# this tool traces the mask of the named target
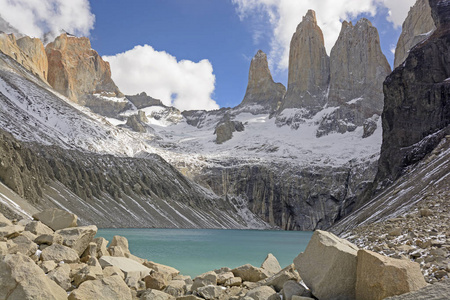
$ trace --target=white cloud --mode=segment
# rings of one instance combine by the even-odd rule
[[[399,28],[402,24],[406,17],[410,9],[414,4],[417,0],[394,0],[396,1],[388,0],[376,0],[381,2],[381,4],[388,8],[389,12],[388,11],[389,15],[387,16],[387,20],[393,24],[395,28]]]
[[[51,37],[58,35],[62,29],[76,35],[88,36],[90,30],[94,27],[95,17],[91,12],[89,0],[0,0],[0,16],[12,26],[22,33],[30,36],[43,38],[45,33],[50,33]]]
[[[129,51],[112,56],[106,56],[102,57],[111,64],[112,77],[123,93],[131,95],[145,91],[149,95],[160,100],[166,105],[174,106],[181,110],[188,110],[201,109],[210,110],[219,108],[216,102],[210,98],[215,88],[215,77],[211,63],[205,59],[197,63],[187,60],[177,61],[175,57],[163,51],[157,51],[148,45],[138,46]]]
[[[270,44],[271,48],[269,55],[269,63],[278,71],[287,69],[288,65],[289,50],[289,46],[292,36],[308,9],[312,9],[316,11],[317,21],[323,32],[325,41],[325,47],[329,53],[336,40],[339,35],[342,21],[354,18],[360,14],[364,13],[374,16],[377,12],[377,8],[383,6],[388,7],[390,14],[385,18],[396,26],[402,23],[406,16],[410,6],[415,2],[412,0],[314,0],[231,0],[236,6],[236,10],[241,19],[249,18],[253,22],[253,16],[262,13],[268,16],[267,19],[272,31]]]

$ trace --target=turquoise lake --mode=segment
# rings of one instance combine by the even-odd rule
[[[111,241],[114,235],[125,236],[128,240],[131,253],[139,257],[176,268],[184,275],[196,276],[205,272],[224,267],[232,268],[249,263],[255,266],[259,267],[268,253],[272,253],[278,260],[283,268],[292,263],[294,258],[305,249],[312,235],[312,232],[284,231],[234,230],[194,229],[115,229],[99,229],[97,235]]]

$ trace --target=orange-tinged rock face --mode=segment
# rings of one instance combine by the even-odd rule
[[[111,96],[117,96],[121,95],[120,91],[111,78],[111,73],[109,63],[104,61],[95,50],[91,49],[89,38],[83,37],[79,38],[62,34],[51,43],[46,46],[46,51],[49,63],[48,80],[49,84],[57,91],[66,96],[70,99],[81,104],[84,102],[83,97],[90,94],[99,93],[107,94]]]
[[[0,33],[0,51],[13,58],[24,67],[45,81],[47,80],[48,61],[43,44],[39,39],[26,36],[16,40],[14,34],[8,34]]]

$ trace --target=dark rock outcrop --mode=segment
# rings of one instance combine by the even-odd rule
[[[147,132],[146,125],[145,123],[149,122],[146,116],[144,111],[138,111],[138,114],[128,117],[126,124],[126,126],[130,127],[133,131],[143,133]]]
[[[268,66],[267,57],[263,51],[259,50],[252,60],[251,62],[248,79],[248,83],[246,93],[242,102],[236,109],[243,111],[247,111],[255,113],[270,113],[276,110],[283,97],[286,92],[286,88],[280,83],[275,83],[273,80]],[[257,107],[252,109],[252,106],[256,106]]]
[[[248,203],[250,210],[270,224],[286,230],[304,230],[309,231],[317,229],[324,229],[329,227],[341,218],[348,202],[351,203],[354,198],[359,196],[373,179],[376,171],[376,164],[360,166],[326,167],[302,167],[276,162],[270,165],[256,164],[241,164],[228,162],[228,165],[205,168],[193,179],[201,184],[209,188],[217,194],[233,201],[244,199]]]
[[[323,34],[320,28],[317,24],[316,16],[314,10],[309,10],[298,27],[292,38],[290,46],[288,84],[286,95],[281,105],[280,110],[288,108],[305,108],[313,113],[322,109],[326,102],[326,93],[328,88],[330,73],[330,65],[329,58],[325,50]]]
[[[214,134],[216,134],[216,142],[217,144],[221,144],[231,139],[233,135],[233,132],[241,132],[245,130],[243,123],[239,121],[232,121],[230,118],[229,114],[225,114],[225,115],[222,119],[217,125],[215,129]]]
[[[402,26],[402,32],[396,46],[395,52],[394,69],[404,62],[408,55],[411,48],[421,42],[429,36],[430,33],[436,29],[431,13],[431,9],[428,0],[418,0],[411,8]]]
[[[429,38],[412,49],[404,64],[393,71],[384,84],[385,104],[382,117],[383,121],[383,140],[377,178],[377,183],[388,183],[399,178],[406,167],[420,160],[433,150],[445,135],[450,133],[450,27],[449,23],[450,7],[450,1],[443,1],[431,0],[430,5],[437,29]]]
[[[151,106],[164,106],[161,100],[153,98],[149,96],[144,92],[142,92],[142,93],[134,95],[129,95],[125,96],[129,101],[135,105],[137,109],[140,109]]]

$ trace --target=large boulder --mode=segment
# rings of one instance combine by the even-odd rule
[[[299,273],[295,271],[293,263],[276,274],[262,281],[261,280],[261,284],[269,286],[272,286],[276,291],[280,291],[282,290],[285,283],[292,280],[295,281],[299,281],[300,279]]]
[[[30,221],[25,227],[25,231],[28,231],[36,235],[44,235],[42,234],[53,235],[54,233],[54,231],[49,227],[43,223],[39,221]]]
[[[169,280],[171,280],[179,274],[181,272],[176,269],[172,267],[164,265],[150,261],[146,261],[142,264],[147,267],[152,269],[162,274]]]
[[[77,215],[73,214],[66,211],[55,208],[51,208],[53,209],[48,209],[40,212],[33,215],[33,218],[40,221],[46,225],[54,230],[56,230],[71,227],[77,227]]]
[[[165,292],[175,297],[184,296],[187,291],[187,285],[185,281],[183,280],[174,280],[170,281],[164,291]]]
[[[417,290],[427,285],[421,272],[419,264],[411,261],[391,258],[378,254],[368,250],[359,250],[357,256],[358,261],[357,266],[356,297],[359,299],[376,300]]]
[[[357,255],[358,248],[355,245],[328,232],[317,230],[314,233],[304,252],[299,254],[294,260],[295,266],[304,282],[311,290],[314,296],[320,299],[355,299]]]
[[[122,279],[117,275],[115,275],[102,279],[85,281],[75,290],[69,295],[68,299],[71,300],[100,299],[130,300],[131,300],[132,296],[131,291]]]
[[[264,269],[255,267],[249,264],[244,265],[231,270],[231,272],[235,275],[233,276],[239,277],[244,281],[257,282],[264,279],[269,277],[269,273]]]
[[[95,257],[91,257],[87,265],[85,266],[74,275],[74,282],[76,286],[78,286],[85,281],[90,280],[102,279],[104,275],[103,276],[103,271],[98,261]]]
[[[72,289],[72,280],[70,276],[71,274],[71,268],[69,264],[60,264],[57,268],[51,271],[47,274],[48,278],[49,278],[55,282],[62,288],[67,291],[71,289]]]
[[[151,289],[162,290],[167,286],[168,282],[167,278],[162,274],[158,272],[155,271],[148,275],[144,278],[145,285],[147,289]]]
[[[271,288],[267,286],[263,286],[255,288],[249,291],[245,296],[255,300],[281,300],[281,298],[276,292],[276,291]]]
[[[128,240],[124,237],[115,235],[110,245],[108,248],[109,253],[113,256],[125,256],[126,253],[130,254]],[[119,253],[124,255],[118,255]],[[117,248],[120,247],[120,250]]]
[[[108,242],[105,238],[101,237],[98,237],[93,239],[93,242],[97,244],[97,258],[99,258],[103,256],[108,256],[110,255],[108,251],[107,250],[107,246]]]
[[[295,296],[310,297],[312,296],[310,291],[302,285],[299,283],[293,280],[288,280],[283,286],[283,299],[286,300],[292,300],[294,295]]]
[[[217,274],[214,272],[212,271],[201,274],[195,278],[194,277],[193,284],[191,290],[195,292],[198,288],[203,287],[210,285],[217,285]]]
[[[76,251],[68,247],[58,244],[51,244],[53,245],[47,247],[43,250],[41,254],[40,259],[44,261],[50,261],[60,262],[62,261],[66,263],[72,263],[79,262],[79,256]]]
[[[16,300],[35,299],[67,299],[67,295],[65,291],[45,275],[44,271],[37,266],[31,258],[21,254],[14,254],[10,255],[6,255],[0,262],[0,299]]]
[[[38,248],[37,244],[30,240],[28,237],[24,236],[19,236],[11,240],[16,246],[17,244],[17,251],[15,252],[28,256],[35,254],[38,249]]]
[[[269,253],[264,261],[261,266],[261,268],[265,270],[271,275],[273,275],[281,271],[282,270],[280,265],[278,261],[274,255],[270,253]]]
[[[55,232],[63,237],[63,245],[67,246],[75,250],[78,254],[78,256],[81,256],[88,246],[93,239],[96,234],[98,229],[94,224],[89,226],[85,226],[68,228],[58,230]]]
[[[217,299],[221,296],[220,295],[224,293],[225,289],[226,288],[218,286],[210,285],[209,285],[204,287],[198,288],[197,293],[203,298],[209,300]]]
[[[115,266],[119,268],[124,274],[126,278],[131,277],[141,279],[150,274],[153,270],[133,260],[123,257],[104,256],[99,259],[100,265],[104,268],[108,266]]]

